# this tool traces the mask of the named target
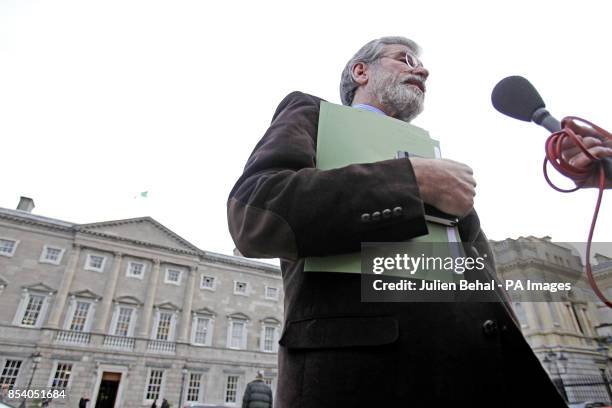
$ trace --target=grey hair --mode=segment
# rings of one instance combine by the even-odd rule
[[[373,40],[369,42],[362,47],[357,52],[347,63],[341,75],[340,88],[340,94],[341,100],[344,105],[351,105],[356,91],[359,85],[354,79],[352,72],[353,67],[358,63],[363,63],[367,64],[372,63],[381,57],[384,45],[405,45],[418,56],[420,52],[420,48],[417,43],[407,38],[399,36],[388,36]]]

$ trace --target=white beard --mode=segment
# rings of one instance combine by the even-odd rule
[[[421,113],[424,107],[424,93],[416,86],[403,83],[401,81],[407,79],[406,75],[401,79],[397,76],[380,69],[377,69],[375,73],[371,79],[372,83],[372,93],[381,105],[386,108],[395,113],[396,118],[406,122],[409,122]]]

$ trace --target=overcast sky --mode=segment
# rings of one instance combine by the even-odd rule
[[[476,202],[484,231],[493,239],[548,235],[557,241],[586,241],[597,190],[562,195],[549,188],[542,177],[543,146],[547,133],[541,127],[503,117],[490,106],[490,91],[497,81],[508,75],[525,75],[536,85],[554,116],[578,115],[612,131],[612,70],[610,12],[605,1],[454,1],[312,1],[306,2],[272,1],[67,1],[0,0],[0,117],[1,157],[0,207],[15,208],[20,194],[34,198],[38,214],[78,223],[96,222],[149,215],[202,249],[229,254],[234,246],[227,230],[225,200],[255,144],[264,133],[277,105],[289,91],[300,90],[339,103],[338,81],[346,60],[365,42],[384,35],[404,35],[417,41],[423,48],[422,60],[430,72],[425,112],[414,121],[441,142],[443,156],[473,166],[478,184]],[[594,240],[612,243],[612,196],[609,192],[605,196]],[[147,199],[133,197],[148,190]]]

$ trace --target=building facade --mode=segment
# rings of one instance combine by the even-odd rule
[[[210,406],[239,406],[245,386],[260,369],[273,390],[276,386],[277,368],[276,352],[283,319],[283,288],[279,269],[274,265],[203,251],[149,217],[87,224],[76,224],[32,214],[33,202],[22,198],[17,210],[0,209],[0,384],[16,390],[31,390],[30,402],[38,400],[32,392],[45,389],[64,393],[52,405],[74,407],[82,396],[90,398],[90,407],[148,407],[164,398],[174,407],[198,403]],[[537,301],[517,301],[513,304],[524,334],[561,392],[569,402],[612,401],[609,370],[609,348],[612,344],[612,312],[598,299],[582,276],[584,267],[577,253],[570,247],[552,243],[549,238],[524,237],[492,242],[500,279],[562,280],[575,282],[573,290],[560,299]],[[612,299],[612,259],[598,254],[592,272],[606,295]]]
[[[231,406],[240,404],[244,387],[262,369],[267,382],[274,388],[277,374],[277,345],[281,327],[283,290],[279,269],[272,265],[200,250],[150,217],[87,224],[76,224],[32,214],[33,202],[23,197],[17,210],[0,208],[0,382],[16,390],[56,389],[65,395],[53,401],[54,406],[75,407],[82,396],[90,397],[90,407],[149,407],[156,399],[158,407],[164,397],[175,407],[190,403]]]
[[[513,306],[526,339],[561,392],[570,403],[597,401],[612,403],[612,391],[610,387],[610,350],[612,338],[605,330],[609,330],[612,322],[610,309],[599,300],[585,278],[584,266],[577,251],[569,245],[550,242],[550,237],[538,238],[530,236],[491,242],[495,254],[498,278],[503,282],[507,280],[517,280],[537,282],[572,282],[571,291],[528,301],[514,301]],[[594,277],[600,289],[612,297],[612,287],[607,275],[612,275],[612,262],[607,262],[605,256],[595,255],[596,263],[593,267]]]

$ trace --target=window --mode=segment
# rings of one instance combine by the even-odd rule
[[[545,293],[544,298],[547,303],[546,304],[554,327],[560,327],[560,319],[556,303],[552,301],[552,297],[549,293]]]
[[[203,402],[202,383],[202,373],[190,373],[189,377],[187,393],[187,402]]]
[[[30,326],[34,327],[39,325],[41,319],[39,319],[41,315],[42,310],[45,303],[45,296],[43,295],[27,294],[25,300],[25,307],[21,318],[18,323],[19,324],[25,326]]]
[[[584,332],[578,320],[578,317],[575,310],[573,303],[569,303],[567,304],[566,305],[567,311],[570,317],[573,326],[576,331],[582,334],[584,334]]]
[[[517,317],[521,326],[521,328],[528,328],[528,324],[527,315],[522,303],[518,302],[514,302],[514,310]]]
[[[202,289],[215,290],[215,277],[202,275],[201,280],[200,288]]]
[[[229,403],[231,404],[236,403],[237,399],[237,389],[239,376],[231,375],[227,377],[225,396],[225,403]]]
[[[163,370],[157,369],[151,369],[149,373],[147,386],[145,396],[145,400],[156,400],[160,398],[161,391],[163,379]]]
[[[57,363],[54,375],[51,380],[49,387],[55,389],[64,389],[68,388],[70,381],[72,369],[73,365],[69,363]]]
[[[203,316],[195,316],[193,322],[193,326],[192,343],[200,345],[211,345],[211,318]]]
[[[145,264],[140,262],[134,262],[130,261],[129,263],[128,261],[127,277],[131,277],[141,279],[143,278],[145,270]]]
[[[246,349],[246,321],[242,320],[231,320],[229,325],[228,342],[228,348],[237,349]]]
[[[63,248],[48,246],[45,245],[42,252],[41,257],[39,261],[43,263],[48,263],[56,265],[59,265],[63,256],[64,250]]]
[[[170,312],[158,312],[156,333],[155,334],[155,340],[169,341],[173,341],[174,317],[174,313]]]
[[[234,281],[234,294],[243,295],[247,296],[247,283],[245,282]]]
[[[265,298],[271,300],[277,300],[278,298],[278,289],[279,288],[266,286],[265,289]]]
[[[128,337],[132,335],[132,324],[133,316],[135,313],[133,308],[120,306],[115,311],[116,316],[113,333],[115,336]]]
[[[99,272],[103,272],[106,260],[106,257],[100,255],[88,254],[85,269],[88,270]]]
[[[180,285],[181,273],[181,271],[176,269],[166,269],[165,282],[165,283],[169,283],[173,284]]]
[[[8,383],[9,389],[13,389],[14,386],[18,377],[22,362],[21,360],[6,360],[0,377],[0,387]]]
[[[9,239],[5,238],[0,238],[0,255],[11,257],[14,255],[16,249],[19,242],[19,241]]]
[[[74,307],[74,311],[68,330],[81,332],[85,331],[91,304],[91,303],[83,301],[77,301]]]
[[[273,378],[271,377],[264,377],[264,383],[270,387],[271,388],[272,388],[273,380]]]
[[[273,326],[264,326],[263,329],[262,351],[267,352],[277,352],[277,327]]]

